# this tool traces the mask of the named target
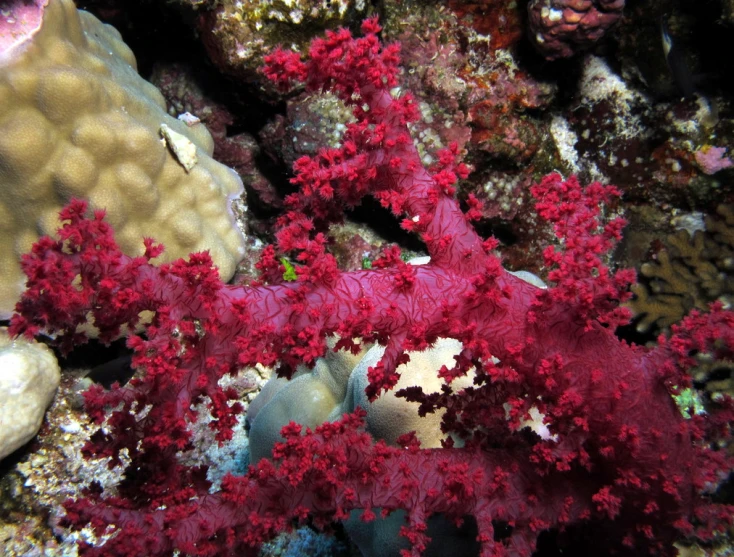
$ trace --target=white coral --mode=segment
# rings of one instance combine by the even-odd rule
[[[52,401],[60,382],[60,369],[53,353],[46,345],[22,339],[10,339],[6,329],[0,329],[0,460],[31,440],[37,433],[41,425],[45,411]]]

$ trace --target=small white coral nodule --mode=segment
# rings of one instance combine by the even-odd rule
[[[6,329],[0,329],[0,460],[4,458],[31,440],[37,433],[41,425],[45,411],[52,401],[60,382],[60,370],[54,354],[46,345],[22,339],[10,339]]]

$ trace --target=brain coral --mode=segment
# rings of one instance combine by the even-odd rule
[[[72,197],[88,199],[93,208],[105,208],[123,250],[130,255],[143,254],[142,236],[150,236],[165,244],[167,261],[196,251],[209,250],[224,280],[230,279],[244,254],[244,238],[235,221],[230,202],[244,191],[237,173],[211,159],[213,140],[202,123],[190,126],[166,114],[164,98],[156,88],[138,76],[135,58],[116,30],[76,7],[71,0],[17,0],[0,13],[0,137],[0,281],[0,317],[8,317],[25,281],[17,261],[41,235],[55,232],[58,210]],[[196,159],[190,170],[183,167],[184,158],[162,140],[162,130],[182,143]]]

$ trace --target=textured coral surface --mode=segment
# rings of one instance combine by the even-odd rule
[[[669,236],[665,242],[666,248],[656,254],[654,260],[646,262],[641,266],[640,283],[632,286],[636,298],[628,303],[637,316],[637,329],[641,331],[665,329],[678,322],[693,309],[704,309],[712,302],[716,300],[730,307],[734,296],[734,208],[722,205],[718,209],[718,217],[710,216],[705,219],[703,228],[695,230],[693,234],[683,229]]]
[[[286,44],[306,49],[310,39],[317,31],[355,22],[366,16],[369,3],[362,0],[224,0],[210,3],[210,10],[204,11],[198,18],[199,32],[212,60],[224,71],[242,77],[246,82],[263,81],[259,71],[264,56],[278,44]]]
[[[118,32],[85,12],[76,10],[72,0],[55,0],[43,9],[43,26],[25,38],[24,49],[14,49],[13,55],[0,60],[0,197],[0,227],[5,241],[0,242],[0,315],[8,317],[22,288],[23,278],[19,265],[20,256],[43,234],[53,232],[58,225],[57,212],[72,197],[88,199],[93,207],[105,208],[123,249],[134,255],[141,254],[140,237],[153,235],[166,243],[168,261],[198,250],[209,249],[224,279],[230,278],[244,253],[244,241],[229,207],[231,199],[242,193],[242,183],[233,171],[210,159],[213,143],[204,126],[190,127],[167,114],[161,93],[137,75],[134,55],[121,40]],[[183,135],[198,155],[198,162],[188,173],[170,149],[161,142],[160,128],[164,124]]]
[[[535,46],[549,60],[571,56],[583,47],[588,47],[603,37],[608,30],[621,19],[625,0],[530,0],[528,7],[530,32]]]

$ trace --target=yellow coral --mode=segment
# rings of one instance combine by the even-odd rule
[[[75,7],[71,0],[51,0],[45,10],[41,27],[27,39],[23,51],[0,59],[0,208],[0,318],[9,314],[24,283],[18,260],[42,234],[53,233],[58,226],[57,212],[72,197],[89,199],[92,208],[105,208],[123,251],[134,256],[143,252],[142,237],[150,236],[166,245],[165,260],[177,259],[195,251],[209,250],[224,280],[230,279],[244,254],[244,238],[237,226],[229,203],[244,190],[235,172],[211,159],[213,140],[202,123],[190,127],[168,115],[161,93],[137,74],[135,58],[116,30]],[[187,171],[159,135],[163,125],[191,141],[196,148],[196,163]]]
[[[710,216],[705,219],[705,231],[698,230],[691,236],[687,231],[682,230],[666,238],[666,249],[659,253],[656,261],[644,263],[639,271],[643,281],[631,287],[636,298],[628,304],[638,318],[637,330],[644,333],[654,327],[665,329],[679,321],[692,309],[705,309],[711,302],[718,300],[727,305],[731,305],[734,292],[734,208],[723,205],[717,208],[718,218]]]

